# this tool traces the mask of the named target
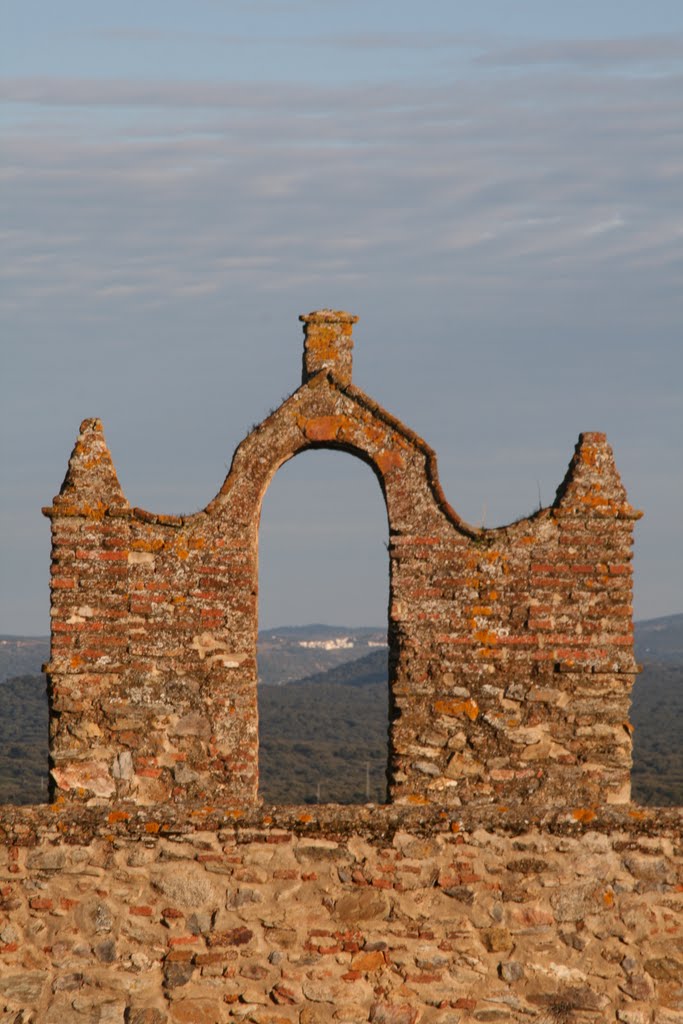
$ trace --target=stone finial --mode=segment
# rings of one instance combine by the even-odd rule
[[[566,475],[558,490],[554,504],[555,508],[579,510],[589,516],[638,520],[643,514],[629,504],[625,490],[615,464],[613,453],[604,433],[596,432],[584,432],[580,436]]]
[[[329,370],[340,384],[350,384],[352,380],[352,357],[353,341],[352,336],[353,324],[358,321],[358,317],[347,312],[328,309],[322,309],[299,317],[305,326],[304,331],[305,336],[302,381],[305,385],[310,379],[322,370]]]
[[[108,509],[128,509],[129,505],[122,491],[104,435],[101,421],[95,417],[82,421],[77,440],[69,461],[67,472],[59,493],[53,500],[53,506],[42,509],[45,515],[81,515],[98,518]]]

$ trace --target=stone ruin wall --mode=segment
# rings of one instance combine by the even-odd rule
[[[223,487],[206,509],[189,517],[158,516],[130,507],[120,488],[99,420],[84,420],[61,491],[46,512],[52,523],[52,645],[49,666],[52,803],[46,807],[2,809],[0,860],[0,1023],[226,1024],[237,1019],[264,1024],[372,1021],[379,1024],[470,1024],[475,1021],[683,1023],[682,848],[680,811],[635,808],[630,802],[631,729],[627,715],[635,672],[631,599],[632,510],[604,434],[582,434],[553,506],[504,528],[478,531],[461,521],[443,496],[432,449],[352,383],[353,316],[324,310],[305,317],[303,385],[240,444]],[[389,529],[390,764],[387,806],[266,808],[258,798],[257,611],[258,526],[262,497],[279,466],[302,450],[323,447],[344,450],[370,464],[385,497]]]

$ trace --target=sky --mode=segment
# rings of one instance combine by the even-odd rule
[[[606,430],[632,504],[646,513],[635,529],[635,614],[644,619],[683,611],[683,343],[683,6],[679,0],[604,0],[553,5],[544,0],[421,0],[206,0],[95,4],[88,0],[5,0],[0,17],[2,292],[0,633],[48,633],[49,522],[39,512],[59,489],[81,419],[99,415],[127,498],[152,512],[185,513],[200,510],[219,490],[239,440],[300,383],[302,335],[297,315],[326,306],[356,313],[353,381],[436,449],[442,487],[457,513],[474,525],[499,526],[551,503],[582,430]],[[337,452],[302,453],[279,471],[265,497],[260,532],[260,623],[262,627],[318,621],[371,626],[387,621],[387,522],[378,486],[367,465]]]

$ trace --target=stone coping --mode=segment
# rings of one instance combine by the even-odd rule
[[[162,804],[143,807],[122,803],[91,807],[55,803],[50,805],[0,806],[0,842],[5,846],[31,846],[46,839],[72,844],[87,843],[96,838],[146,839],[179,837],[202,832],[229,832],[243,842],[285,842],[291,836],[336,840],[358,835],[376,843],[391,842],[398,831],[425,836],[463,836],[479,830],[509,836],[534,831],[560,837],[581,835],[588,832],[619,833],[634,837],[667,835],[683,844],[683,807],[639,807],[635,805],[548,808],[510,807],[489,804],[458,809],[433,806],[373,805],[310,805],[246,808]]]

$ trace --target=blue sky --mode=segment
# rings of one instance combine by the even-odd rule
[[[245,2],[10,2],[3,5],[1,50],[3,255],[0,306],[4,341],[1,414],[3,498],[1,632],[47,633],[49,527],[38,511],[58,489],[81,418],[101,416],[122,484],[131,503],[162,512],[194,512],[218,491],[237,442],[297,384],[302,342],[297,314],[328,305],[358,313],[353,380],[436,448],[444,491],[461,515],[476,524],[499,525],[551,502],[581,430],[606,430],[633,504],[647,512],[636,532],[636,615],[649,617],[683,610],[683,545],[679,531],[683,486],[683,296],[683,7],[680,3],[412,2],[269,0]],[[365,465],[332,453],[308,453],[282,468],[265,499],[261,530],[261,621],[264,626],[324,619],[357,624],[380,623],[387,607],[386,526],[378,487]]]

